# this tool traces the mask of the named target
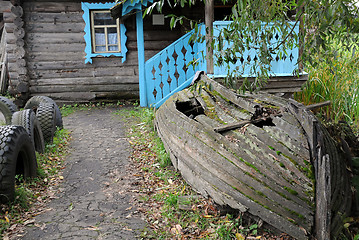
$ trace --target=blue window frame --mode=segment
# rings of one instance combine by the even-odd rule
[[[85,22],[85,33],[84,38],[86,43],[85,52],[86,52],[85,63],[92,63],[92,58],[98,56],[102,56],[106,57],[113,56],[122,57],[122,62],[126,62],[126,55],[127,51],[126,44],[127,37],[126,36],[126,29],[123,23],[118,23],[119,20],[106,19],[106,13],[116,3],[92,3],[82,2],[82,10],[84,11],[83,18]]]

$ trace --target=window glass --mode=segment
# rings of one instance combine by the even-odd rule
[[[109,12],[94,12],[94,24],[97,25],[117,25],[116,20],[112,19]]]
[[[117,33],[117,29],[115,28],[109,28],[107,29],[108,39],[108,44],[112,44],[110,45],[116,44],[118,43],[118,39],[117,38],[118,34]]]
[[[109,46],[109,51],[118,51],[118,46],[116,45],[112,45],[114,46]]]
[[[101,28],[97,28],[96,30],[95,28],[95,43],[96,47],[98,45],[102,45],[106,46],[105,29]]]

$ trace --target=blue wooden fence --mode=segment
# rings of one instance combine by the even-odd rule
[[[187,87],[191,83],[196,71],[206,71],[205,48],[205,42],[201,43],[195,42],[193,43],[189,41],[195,30],[192,30],[154,56],[145,63],[145,78],[147,106],[154,107],[158,107],[174,93],[182,90]],[[271,74],[274,76],[292,76],[297,67],[298,53],[298,47],[287,50],[286,54],[282,56],[272,54],[272,70]],[[237,56],[237,62],[229,65],[231,71],[235,69],[244,69],[242,76],[247,77],[255,76],[250,74],[251,65],[246,65],[249,63],[253,65],[258,58],[258,50],[253,49],[249,49],[241,56]],[[214,77],[223,77],[227,75],[229,69],[225,66],[218,66],[214,65]],[[228,26],[231,22],[227,21],[218,21],[214,23],[214,36],[218,36],[220,30]],[[281,35],[276,31],[273,35],[273,41],[278,41]],[[200,29],[199,34],[205,35],[205,29],[204,25],[200,25]],[[197,60],[197,64],[193,66],[188,64],[193,60]],[[299,29],[297,25],[294,29],[298,34]],[[230,43],[226,42],[226,47],[230,47]],[[214,51],[215,55],[219,52]],[[216,64],[216,59],[213,60]]]
[[[254,68],[258,71],[251,71],[251,69],[255,64],[258,60],[259,54],[259,49],[249,48],[241,55],[237,54],[236,58],[236,62],[225,66],[214,66],[214,77],[223,77],[228,75],[228,71],[231,72],[237,69],[241,72],[241,77],[254,77],[256,76],[255,72],[259,72],[258,67]],[[286,49],[286,54],[281,55],[277,54],[272,54],[271,69],[270,75],[274,76],[293,76],[294,71],[298,68],[297,64],[299,55],[298,47],[294,45],[292,49]],[[223,28],[227,28],[231,21],[214,21],[213,34],[214,36],[218,36]],[[279,41],[282,41],[281,34],[278,30],[272,31],[271,45],[275,47]],[[289,22],[289,24],[295,33],[298,35],[299,31],[299,25],[294,25],[294,22]],[[262,23],[263,28],[271,29],[274,23]],[[221,53],[215,49],[214,54],[215,58],[214,63],[218,62],[216,56]],[[224,42],[224,49],[228,48],[232,45],[228,42]]]
[[[194,30],[192,30],[167,47],[147,61],[145,65],[146,90],[147,102],[148,106],[158,107],[174,93],[182,90],[188,86],[191,82],[193,77],[197,71],[206,69],[206,65],[205,61],[201,55],[204,50],[204,44],[196,42],[190,42],[190,38],[194,34]],[[188,65],[195,60],[200,60],[196,66]],[[204,33],[204,26],[201,24],[201,32]]]

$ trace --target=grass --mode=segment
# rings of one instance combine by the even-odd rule
[[[322,108],[316,113],[323,119],[337,123],[340,121],[345,121],[347,122],[358,131],[359,129],[359,52],[354,51],[350,52],[343,49],[340,43],[333,41],[332,49],[336,54],[329,56],[316,56],[315,60],[316,64],[314,65],[307,64],[308,67],[306,71],[309,73],[309,79],[304,87],[302,92],[295,94],[295,100],[302,102],[306,105],[331,100],[331,106]]]
[[[32,211],[39,207],[50,197],[44,193],[46,193],[49,186],[54,186],[64,178],[59,174],[63,168],[63,159],[67,152],[67,147],[70,137],[69,131],[62,129],[56,132],[52,145],[47,145],[43,154],[36,153],[38,164],[38,173],[36,178],[30,179],[23,179],[21,175],[16,176],[15,196],[15,200],[8,204],[4,204],[0,205],[0,239],[10,226],[17,224],[21,224],[32,218]]]
[[[126,104],[125,102],[117,101],[117,103],[111,103],[113,102],[108,103],[104,102],[91,103],[79,104],[65,104],[62,106],[61,107],[61,112],[63,117],[65,117],[77,111],[82,110],[88,110],[95,107],[114,106],[118,106],[120,107]]]

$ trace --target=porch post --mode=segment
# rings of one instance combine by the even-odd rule
[[[214,0],[206,0],[205,5],[205,16],[206,36],[206,54],[207,70],[207,74],[212,74],[214,73],[213,56],[213,49],[212,44],[213,36],[213,32],[214,12]]]
[[[138,58],[139,74],[139,84],[140,102],[140,106],[142,107],[146,107],[147,105],[146,87],[145,70],[145,62],[144,43],[143,24],[142,11],[137,11],[136,16],[136,21],[137,41]]]

